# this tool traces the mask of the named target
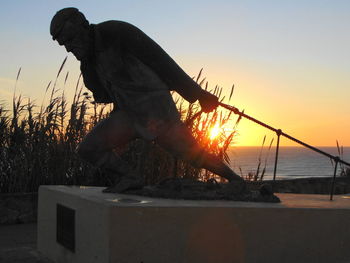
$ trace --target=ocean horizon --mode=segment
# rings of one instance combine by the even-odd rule
[[[311,177],[328,177],[333,176],[334,170],[334,165],[329,158],[323,155],[304,147],[294,146],[280,146],[279,153],[276,180]],[[271,147],[270,151],[267,146],[262,149],[261,146],[233,146],[227,151],[230,159],[230,166],[240,175],[246,176],[250,173],[255,174],[258,168],[259,160],[259,155],[261,157],[260,174],[266,162],[266,171],[263,179],[268,180],[273,178],[273,173],[276,147]],[[322,147],[316,147],[332,155],[339,156],[337,147],[327,146]],[[343,156],[340,157],[345,161],[350,162],[350,147],[343,147]],[[342,166],[338,165],[337,177],[340,175],[341,167]]]

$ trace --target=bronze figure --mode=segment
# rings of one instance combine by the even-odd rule
[[[128,23],[120,21],[108,21],[98,24],[89,24],[84,15],[76,8],[64,8],[56,13],[51,22],[50,31],[51,35],[80,61],[82,74],[86,87],[92,91],[95,101],[99,103],[114,103],[114,109],[110,116],[98,123],[79,145],[77,152],[85,160],[109,173],[119,175],[115,185],[103,191],[108,192],[119,192],[143,187],[142,177],[118,156],[112,151],[115,147],[123,145],[137,138],[153,141],[172,154],[189,162],[194,166],[204,168],[230,181],[241,185],[242,189],[246,189],[245,181],[217,157],[204,151],[202,147],[196,142],[190,131],[181,121],[170,91],[175,91],[192,104],[198,99],[203,111],[210,112],[218,106],[218,98],[203,89],[179,67],[177,63],[155,42],[139,29]]]

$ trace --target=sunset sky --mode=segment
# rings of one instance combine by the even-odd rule
[[[55,12],[62,8],[72,6],[79,8],[91,23],[98,23],[107,20],[121,20],[129,22],[137,26],[162,46],[190,76],[195,76],[203,67],[203,73],[212,88],[217,84],[228,92],[235,83],[235,90],[232,103],[247,113],[308,143],[318,146],[335,146],[337,139],[343,146],[350,146],[350,1],[301,0],[249,1],[205,1],[184,0],[178,1],[131,1],[104,0],[100,1],[11,0],[1,2],[0,17],[0,100],[9,105],[13,93],[15,80],[19,68],[23,67],[17,88],[17,92],[36,100],[40,104],[46,87],[50,80],[54,80],[60,65],[67,54],[65,49],[52,40],[49,33],[50,21]],[[235,140],[237,145],[259,145],[265,134],[271,139],[273,134],[243,119],[239,126],[239,133]],[[79,64],[70,53],[63,73],[69,71],[70,75],[65,89],[69,97],[72,93],[79,74]],[[295,145],[284,138],[281,145]]]

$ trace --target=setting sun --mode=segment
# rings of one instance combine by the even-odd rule
[[[211,128],[210,132],[210,136],[208,137],[212,140],[216,138],[220,133],[220,128],[218,123],[217,123]]]

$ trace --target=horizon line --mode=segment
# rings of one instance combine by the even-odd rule
[[[261,145],[232,145],[229,147],[261,147],[263,146]],[[278,147],[293,147],[304,148],[308,149],[307,147],[300,145],[281,145]],[[329,147],[333,147],[337,148],[336,144],[335,146],[331,145],[311,145],[314,147],[325,147],[323,148]],[[350,145],[342,145],[339,147],[350,147]],[[269,147],[269,145],[264,145],[263,147]],[[272,145],[271,147],[276,147],[276,145]]]

